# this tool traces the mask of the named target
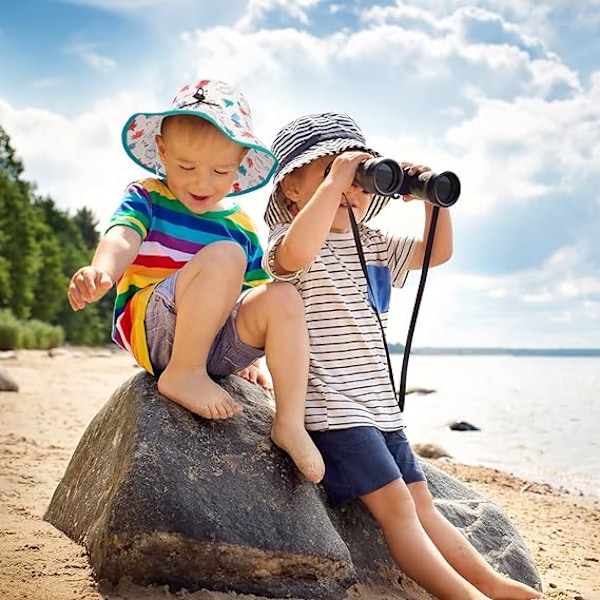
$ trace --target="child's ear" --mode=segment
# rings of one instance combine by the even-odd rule
[[[165,158],[165,145],[163,137],[160,133],[155,136],[155,141],[159,155],[164,164]]]
[[[286,198],[293,201],[296,201],[299,195],[300,185],[297,177],[295,177],[295,173],[291,173],[284,177],[280,183],[281,190]]]

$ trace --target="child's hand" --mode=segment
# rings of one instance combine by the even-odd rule
[[[346,151],[336,157],[326,169],[326,176],[339,183],[340,187],[344,190],[348,189],[353,183],[358,165],[362,162],[371,158],[371,155],[363,151]]]
[[[405,170],[405,174],[409,176],[426,172],[431,170],[430,167],[422,165],[412,163],[404,161],[399,163],[401,167]],[[418,198],[418,197],[407,194],[402,196],[404,201],[410,201]]]
[[[71,307],[75,311],[80,310],[84,308],[86,303],[90,303],[95,302],[104,296],[111,288],[114,283],[109,273],[92,266],[87,266],[78,270],[73,276],[69,285],[67,296]]]
[[[253,364],[248,367],[237,372],[236,375],[254,384],[258,384],[269,393],[273,392],[272,384],[270,380],[254,362]]]

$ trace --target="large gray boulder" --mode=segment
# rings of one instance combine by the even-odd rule
[[[347,588],[357,581],[392,584],[406,579],[391,561],[377,525],[358,501],[335,511],[327,506],[322,489],[301,478],[288,456],[271,443],[269,433],[273,415],[270,397],[259,388],[233,375],[220,383],[244,406],[243,414],[224,421],[203,420],[160,395],[150,375],[140,372],[121,386],[88,426],[56,490],[44,518],[86,549],[96,578],[114,583],[125,577],[140,585],[157,584],[193,591],[202,588],[274,597],[333,600],[345,598]],[[540,576],[522,540],[502,510],[466,486],[425,462],[430,487],[440,510],[465,533],[495,569],[535,587],[540,587]],[[429,598],[423,590],[412,597]]]

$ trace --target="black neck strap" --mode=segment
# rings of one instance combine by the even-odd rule
[[[401,411],[404,411],[406,391],[406,379],[408,367],[408,360],[410,355],[415,327],[421,303],[428,271],[439,210],[439,206],[434,206],[426,243],[420,279],[404,350],[400,384],[398,392],[398,403]],[[369,278],[357,224],[351,206],[347,203],[349,218],[361,266],[373,299],[375,296]],[[384,328],[377,307],[374,308],[383,340],[388,366],[390,380],[395,393],[395,385],[390,355]]]
[[[362,269],[367,282],[368,289],[371,293],[371,297],[375,300],[376,297],[369,278],[366,263],[357,225],[352,208],[348,202],[347,204],[348,212],[352,230]],[[396,389],[390,355],[384,329],[379,312],[376,306],[373,306],[374,311],[377,318],[383,340],[387,361],[390,380],[394,394]]]

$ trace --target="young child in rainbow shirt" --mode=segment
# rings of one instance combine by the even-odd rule
[[[68,300],[74,311],[100,299],[116,283],[117,289],[113,321],[113,340],[131,353],[141,367],[156,376],[159,393],[206,419],[227,419],[243,410],[213,378],[238,373],[256,381],[256,371],[248,373],[257,359],[265,354],[277,407],[271,434],[273,441],[289,454],[301,472],[312,482],[321,481],[324,471],[323,459],[303,426],[308,366],[308,342],[303,304],[293,285],[271,282],[261,266],[263,254],[253,222],[231,198],[265,186],[277,166],[275,156],[253,135],[250,110],[244,95],[222,81],[204,80],[182,87],[166,112],[133,114],[123,128],[122,141],[129,158],[156,176],[129,184],[90,263],[75,272],[68,287]]]
[[[304,300],[310,343],[310,355],[306,426],[324,458],[326,469],[323,483],[329,502],[334,506],[359,498],[380,525],[393,559],[407,575],[441,600],[527,600],[544,597],[531,587],[498,574],[465,538],[435,507],[423,470],[404,432],[404,423],[388,371],[384,341],[379,323],[385,327],[392,286],[402,287],[409,270],[421,269],[434,205],[426,202],[423,238],[419,240],[381,231],[366,223],[386,205],[390,197],[369,194],[355,182],[357,165],[377,154],[368,148],[362,132],[352,118],[339,113],[308,114],[287,124],[278,133],[271,148],[279,161],[265,218],[270,230],[267,251],[263,265],[276,280],[293,282]],[[452,254],[452,227],[449,209],[441,208],[429,264],[433,266],[446,262]],[[365,261],[362,265],[352,229],[349,210],[354,214]],[[425,166],[399,163],[411,175],[429,170]],[[368,272],[369,286],[363,268]]]

